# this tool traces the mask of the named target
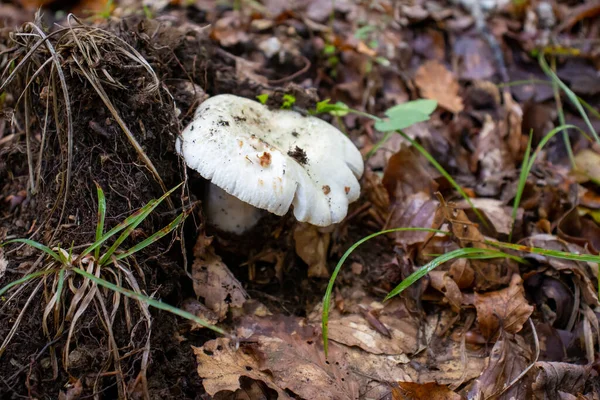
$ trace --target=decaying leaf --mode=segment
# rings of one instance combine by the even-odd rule
[[[521,278],[517,273],[511,278],[510,287],[485,294],[475,293],[475,304],[477,311],[477,317],[481,333],[488,339],[492,339],[501,327],[503,332],[514,333],[519,332],[533,311],[533,306],[529,305],[524,295],[524,291]]]
[[[326,229],[305,223],[298,223],[293,234],[296,254],[309,266],[308,273],[308,277],[325,278],[329,277],[329,273],[326,262],[330,240],[330,234]]]
[[[507,206],[500,200],[485,198],[475,198],[470,200],[475,208],[479,210],[489,221],[494,229],[498,233],[507,235],[511,233],[512,227],[512,218],[511,216],[512,208]],[[456,207],[467,211],[472,207],[464,200],[456,203]],[[517,218],[523,217],[522,216],[523,209],[519,209],[520,213]]]
[[[431,228],[437,208],[439,203],[431,197],[438,187],[431,174],[424,165],[420,156],[414,150],[403,145],[400,150],[389,159],[382,182],[389,195],[392,208],[392,214],[389,220],[389,225],[396,227],[418,227]],[[413,244],[423,242],[428,236],[429,232],[415,232],[407,231],[395,233],[396,241],[404,246],[409,246]]]
[[[600,226],[592,220],[580,214],[579,209],[580,208],[574,207],[561,218],[557,225],[557,229],[559,237],[588,249],[592,254],[598,254],[600,247]]]
[[[582,299],[589,305],[593,307],[598,304],[598,296],[595,285],[592,281],[596,275],[597,266],[591,263],[579,262],[551,257],[530,254],[526,257],[535,259],[550,265],[555,270],[560,272],[568,276],[570,275],[575,283],[581,291]],[[527,246],[572,253],[577,254],[586,254],[585,249],[575,244],[566,242],[552,235],[543,234],[532,236],[526,239],[523,244]]]
[[[442,293],[443,293],[445,298],[456,313],[460,311],[463,300],[462,294],[457,284],[447,271],[438,270],[429,272],[430,282],[431,286]]]
[[[577,365],[559,362],[536,362],[535,366],[536,374],[532,385],[534,398],[540,400],[574,398],[575,395],[582,394],[591,371],[591,366]]]
[[[455,77],[443,64],[436,60],[430,60],[421,65],[416,73],[415,80],[416,85],[420,90],[423,97],[429,99],[436,100],[440,106],[451,112],[456,113],[462,111],[464,107],[462,99],[459,95],[459,86]]]
[[[186,299],[181,306],[182,309],[200,318],[213,325],[219,322],[219,318],[215,312],[211,310],[203,304],[195,299]],[[193,322],[191,330],[201,329],[205,327]]]
[[[220,257],[213,253],[212,249],[208,249],[204,254],[197,254],[192,266],[193,289],[197,297],[204,299],[204,304],[213,312],[218,316],[219,320],[225,318],[230,307],[238,308],[242,307],[248,296],[240,283],[222,261]]]
[[[447,204],[443,204],[436,213],[434,226],[440,226],[445,220],[449,223],[452,232],[458,241],[461,247],[492,248],[484,243],[485,238],[479,230],[477,223],[471,222],[464,211]],[[475,275],[474,284],[474,288],[478,290],[487,290],[500,287],[508,283],[514,273],[518,272],[518,268],[512,260],[504,259],[491,259],[487,260],[469,260]]]
[[[330,340],[349,346],[356,346],[368,352],[376,354],[411,354],[416,353],[423,348],[426,338],[432,334],[433,326],[426,322],[410,316],[401,299],[394,299],[384,305],[365,296],[359,306],[365,309],[372,309],[377,311],[377,322],[369,321],[360,313],[341,314],[338,310],[332,310],[329,320],[329,336]],[[316,324],[319,316],[315,315],[314,320]],[[376,326],[380,323],[383,327]]]
[[[224,391],[234,391],[241,389],[240,378],[247,377],[264,383],[271,389],[276,391],[280,399],[290,399],[283,389],[282,391],[273,380],[269,373],[260,371],[259,362],[251,352],[246,352],[242,350],[236,350],[236,346],[230,339],[224,338],[219,338],[205,343],[203,347],[199,348],[192,347],[198,364],[198,375],[203,378],[203,385],[207,393],[213,396],[219,392]]]
[[[521,374],[530,363],[531,355],[531,350],[522,337],[515,335],[504,335],[502,339],[498,340],[492,349],[489,358],[489,363],[481,375],[475,382],[469,393],[469,398],[488,398],[495,394],[499,394],[509,382],[511,382]],[[502,398],[511,399],[526,399],[531,398],[531,378],[527,376],[520,379],[517,383],[507,390]]]
[[[431,382],[422,384],[411,382],[398,382],[398,388],[394,388],[393,392],[393,400],[461,400],[462,398],[460,395],[451,390],[446,386]]]

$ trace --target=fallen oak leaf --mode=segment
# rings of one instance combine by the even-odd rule
[[[198,365],[197,371],[199,376],[203,378],[203,386],[207,393],[212,396],[222,391],[235,391],[241,388],[240,381],[240,377],[244,376],[255,380],[264,382],[268,387],[276,391],[280,399],[290,399],[290,397],[273,382],[273,378],[267,373],[260,370],[259,365],[259,361],[250,353],[242,351],[236,351],[236,346],[227,338],[219,338],[206,342],[203,347],[197,348],[192,346]]]
[[[459,86],[457,81],[453,74],[442,64],[436,60],[430,60],[420,66],[415,75],[415,84],[420,89],[421,95],[425,98],[437,101],[438,105],[453,113],[458,113],[464,109],[463,101],[459,94]]]
[[[524,291],[521,278],[518,274],[514,274],[511,279],[509,287],[501,290],[483,294],[475,293],[475,305],[477,312],[477,318],[481,332],[489,341],[500,330],[513,334],[519,332],[533,311],[533,306],[529,305],[524,295]]]

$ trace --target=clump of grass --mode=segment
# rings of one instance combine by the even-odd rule
[[[143,292],[139,279],[144,279],[143,272],[137,267],[138,278],[133,272],[131,260],[133,255],[156,242],[177,228],[187,215],[186,210],[178,215],[171,223],[130,248],[122,249],[123,244],[137,227],[151,214],[153,210],[182,184],[165,193],[161,198],[152,200],[107,232],[104,232],[106,204],[103,190],[97,184],[98,216],[94,243],[86,246],[71,246],[68,251],[57,245],[54,249],[30,239],[15,239],[4,242],[1,247],[13,243],[23,243],[44,252],[47,257],[42,263],[40,269],[12,282],[0,289],[0,296],[14,291],[2,307],[6,307],[21,292],[29,285],[35,284],[26,303],[0,347],[0,357],[7,348],[34,298],[43,286],[46,300],[42,321],[42,328],[49,342],[54,342],[67,334],[62,357],[63,368],[67,371],[69,367],[69,348],[77,323],[92,304],[108,336],[108,348],[117,375],[119,397],[124,398],[127,389],[121,365],[122,358],[113,333],[113,325],[120,310],[124,315],[128,331],[133,335],[139,324],[134,322],[127,298],[136,302],[146,329],[146,339],[141,351],[140,380],[145,394],[148,395],[146,377],[150,348],[151,323],[150,306],[175,314],[224,335],[225,331],[192,314],[154,299]],[[113,294],[111,298],[100,287],[108,289]],[[51,357],[56,358],[54,348],[50,345]],[[53,322],[52,329],[48,324],[51,314]],[[116,238],[110,246],[106,244],[111,238]],[[82,252],[76,253],[76,248],[83,248]],[[52,365],[57,369],[57,361]],[[108,307],[112,302],[112,310]]]

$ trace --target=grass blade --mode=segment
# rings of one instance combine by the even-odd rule
[[[21,278],[11,282],[0,289],[0,296],[4,295],[8,291],[13,287],[21,284],[37,277],[54,273],[56,272],[56,269],[50,269],[48,270],[38,271],[27,275]]]
[[[449,232],[428,228],[420,228],[411,227],[407,228],[397,228],[380,231],[365,237],[353,244],[343,255],[338,262],[330,278],[323,300],[322,325],[322,331],[325,356],[327,356],[328,346],[328,321],[331,297],[332,292],[335,281],[344,263],[354,250],[367,241],[378,236],[395,232],[410,231],[416,231],[448,234]]]
[[[151,298],[121,287],[87,272],[79,268],[73,268],[72,270],[76,273],[94,282],[98,285],[105,287],[111,290],[133,299],[144,302],[151,306],[174,314],[194,322],[213,331],[222,335],[227,335],[227,333],[222,329],[207,322],[191,313],[185,311]]]
[[[518,251],[536,254],[551,257],[573,261],[590,262],[600,264],[600,256],[589,254],[578,254],[554,250],[548,250],[540,248],[502,242],[485,241],[486,244],[496,247],[510,249]]]
[[[143,241],[137,244],[123,253],[116,256],[115,259],[120,260],[129,256],[139,251],[155,242],[159,240],[166,235],[176,228],[182,221],[186,215],[182,213],[174,220],[168,225],[155,233]]]
[[[588,128],[596,141],[596,142],[600,144],[600,138],[595,130],[584,109],[574,92],[565,84],[560,79],[548,65],[543,52],[539,54],[538,60],[540,65],[545,74],[563,90],[569,99],[575,106],[584,120]]]
[[[57,261],[62,264],[64,260],[59,254],[55,252],[47,246],[35,241],[28,239],[12,239],[0,244],[0,248],[1,247],[7,244],[14,243],[23,243],[35,248],[44,252],[53,258]]]
[[[435,159],[428,151],[417,142],[401,131],[395,131],[399,134],[420,152],[436,169],[459,193],[462,196],[485,227],[489,226],[487,222],[479,210],[475,207],[470,198],[458,184],[442,166]]]
[[[518,209],[522,196],[527,180],[529,173],[529,162],[531,151],[532,142],[533,136],[533,128],[530,132],[528,143],[523,159],[517,189],[514,200],[511,218],[512,219],[511,228],[508,241],[512,243],[512,238],[514,227],[516,220]]]
[[[107,251],[100,260],[100,265],[104,265],[109,260],[113,253],[117,250],[121,243],[127,239],[131,233],[142,221],[146,219],[149,214],[164,200],[172,193],[183,184],[183,182],[173,188],[158,199],[152,202],[148,203],[149,207],[145,207],[144,211],[138,215],[135,219],[125,230]]]
[[[129,226],[133,223],[150,207],[157,201],[152,199],[151,201],[141,208],[133,213],[120,223],[102,236],[99,240],[97,240],[91,245],[83,251],[79,257],[80,258],[85,256],[103,244],[107,240],[113,236]]]
[[[95,183],[97,188],[98,204],[98,220],[96,230],[95,242],[99,241],[102,237],[104,231],[104,227],[106,211],[106,202],[105,195],[100,185],[96,181]],[[94,255],[96,260],[98,260],[99,256],[100,249],[98,246],[94,251]]]
[[[511,259],[511,256],[503,252],[492,249],[482,248],[461,248],[441,255],[428,263],[410,275],[391,291],[390,291],[383,301],[386,301],[399,294],[427,274],[440,265],[448,261],[458,258],[480,259],[510,257]]]

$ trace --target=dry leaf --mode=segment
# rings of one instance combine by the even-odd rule
[[[206,342],[203,347],[197,348],[192,346],[198,365],[197,371],[199,376],[203,379],[203,386],[207,393],[213,396],[219,392],[224,391],[235,391],[241,388],[240,381],[240,377],[244,376],[255,380],[264,382],[269,388],[276,391],[280,399],[289,399],[290,397],[274,383],[269,373],[261,372],[258,360],[252,354],[240,350],[236,350],[236,346],[230,339],[224,338],[219,338]]]
[[[490,222],[497,233],[508,235],[512,229],[512,219],[511,215],[512,211],[512,207],[505,206],[503,202],[499,200],[486,198],[475,198],[470,200],[475,208],[481,212]],[[468,211],[472,207],[464,200],[456,203],[456,207]],[[519,208],[520,214],[516,215],[518,220],[522,216],[523,210]]]
[[[534,398],[541,400],[556,400],[569,397],[564,395],[572,394],[575,395],[582,394],[591,371],[591,366],[576,365],[571,363],[551,362],[537,362],[535,365],[536,374],[532,385]]]
[[[398,382],[399,387],[393,391],[393,400],[462,400],[461,396],[448,388],[447,386],[439,385],[436,383],[426,383],[422,384],[411,382]]]
[[[193,288],[196,295],[204,299],[205,305],[218,316],[219,320],[224,319],[230,307],[242,307],[248,296],[240,283],[222,261],[220,257],[213,253],[212,249],[208,249],[204,254],[196,256],[192,265]]]
[[[487,339],[491,339],[501,327],[504,332],[513,333],[519,332],[533,311],[533,306],[529,305],[524,295],[524,291],[521,277],[517,274],[513,274],[509,288],[483,294],[475,293],[475,304],[477,311],[477,317],[481,332]]]
[[[444,294],[453,311],[458,312],[460,311],[463,300],[462,294],[456,282],[453,280],[448,271],[437,270],[429,272],[430,282],[431,286]]]
[[[432,228],[433,220],[439,203],[431,197],[438,187],[433,177],[423,163],[420,155],[415,154],[415,150],[403,145],[400,150],[390,158],[386,167],[382,182],[388,193],[392,207],[392,214],[389,219],[388,225],[402,227],[417,227]],[[395,233],[396,242],[406,247],[416,243],[421,243],[429,236],[429,232],[415,232],[408,231]]]
[[[424,98],[435,100],[438,102],[438,105],[453,113],[458,113],[464,109],[463,101],[459,94],[459,86],[457,81],[453,74],[442,64],[438,61],[434,60],[430,60],[421,65],[417,71],[415,77],[415,83],[420,90],[421,94]]]
[[[508,383],[512,381],[520,375],[530,363],[532,355],[530,350],[523,338],[517,335],[506,335],[500,340],[498,340],[492,349],[489,358],[489,363],[481,375],[475,382],[469,393],[469,398],[489,398],[494,394],[499,393]],[[530,375],[522,378],[508,390],[504,394],[501,398],[512,399],[527,399],[531,398],[531,380]]]
[[[329,273],[326,262],[327,260],[327,253],[330,241],[330,233],[321,228],[305,223],[298,223],[293,234],[296,254],[309,266],[308,273],[308,277],[329,278]]]
[[[217,314],[198,301],[194,299],[186,299],[181,306],[182,309],[196,316],[213,325],[219,322],[219,318]],[[197,323],[193,322],[191,329],[194,330],[202,329],[205,327]]]

